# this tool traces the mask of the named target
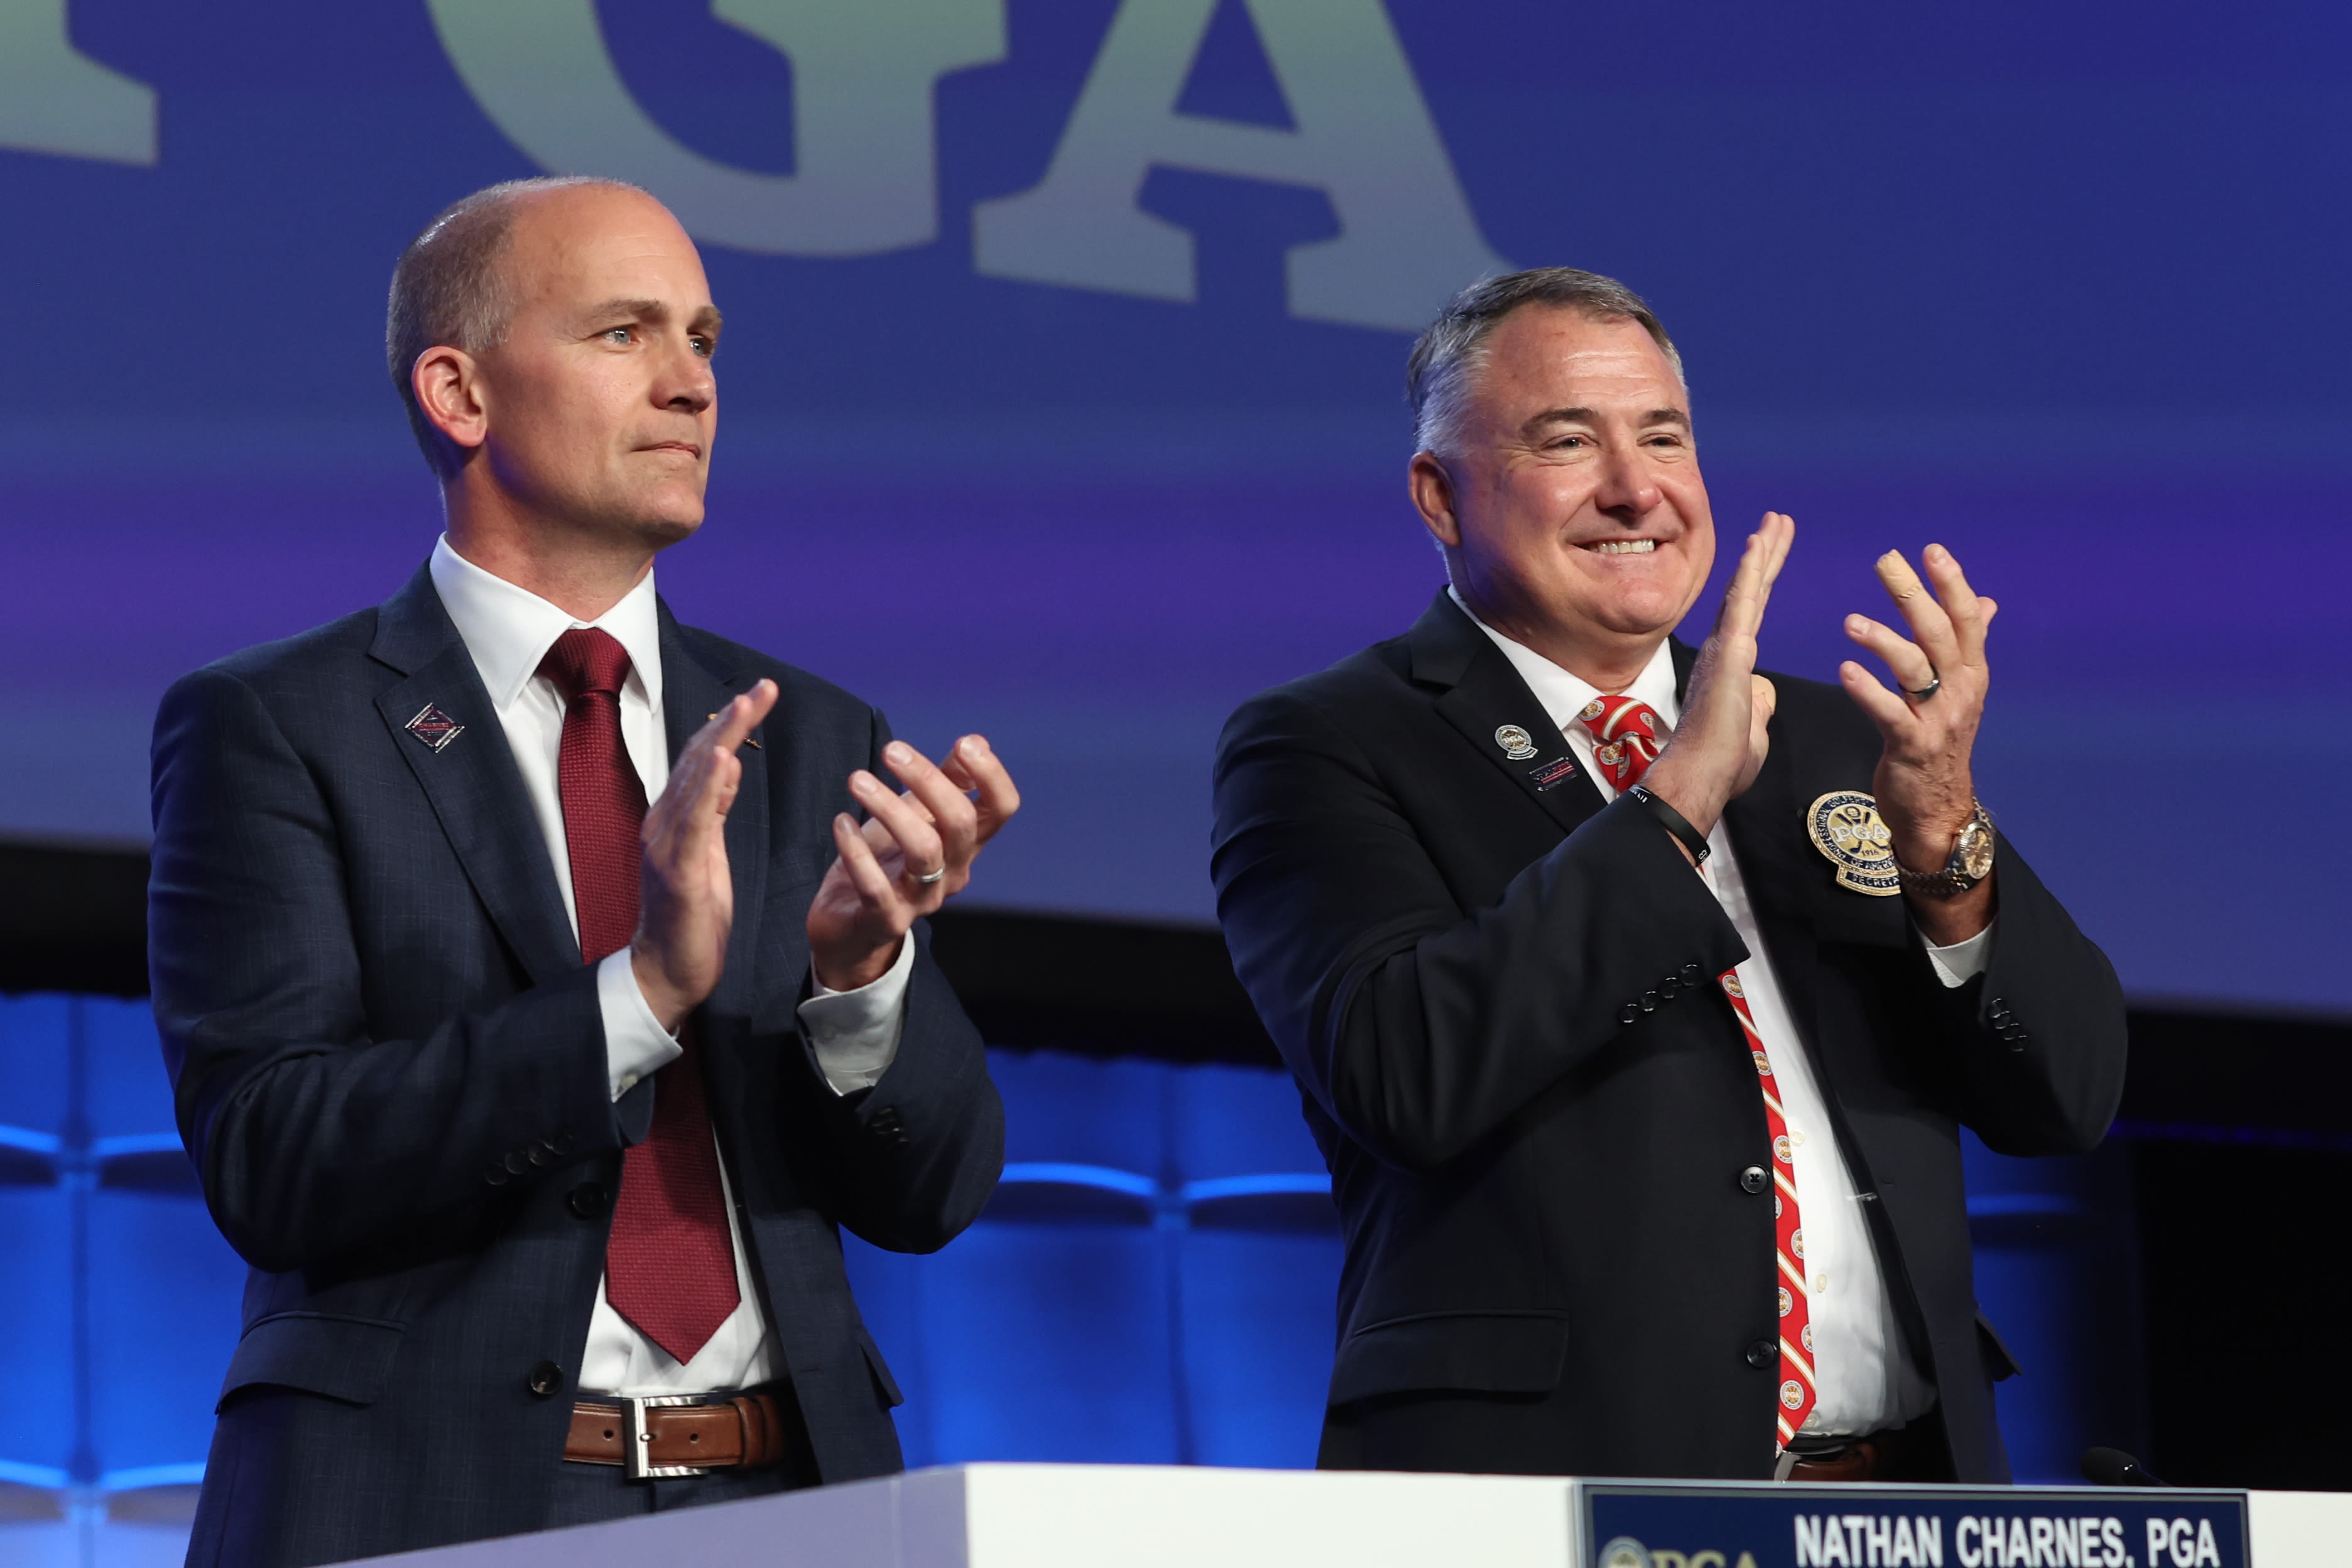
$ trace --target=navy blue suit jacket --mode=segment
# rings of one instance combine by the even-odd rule
[[[1348,1241],[1325,1460],[1347,1465],[1364,1402],[1436,1394],[1526,1400],[1561,1389],[1570,1473],[1765,1479],[1771,1471],[1778,1370],[1773,1205],[1740,1178],[1773,1163],[1766,1117],[1746,1038],[1712,979],[1750,955],[1726,912],[1638,802],[1603,803],[1507,658],[1442,591],[1410,632],[1248,702],[1227,723],[1217,761],[1213,866],[1224,932],[1241,978],[1306,1093],[1307,1120],[1330,1164]],[[1806,836],[1808,805],[1830,790],[1871,790],[1881,737],[1841,689],[1780,675],[1768,763],[1723,815],[1761,931],[1856,1181],[1904,1338],[1939,1394],[1938,1416],[1958,1480],[2007,1479],[1989,1381],[2016,1369],[1976,1310],[1958,1128],[2013,1155],[2084,1152],[2101,1141],[2120,1096],[2126,1047],[2123,998],[2112,968],[2005,838],[1999,847],[1999,928],[1987,973],[1953,990],[1937,982],[1902,899],[1848,891]],[[1514,760],[1496,739],[1503,725],[1524,728],[1538,752]],[[1427,1468],[1464,1468],[1462,1458],[1433,1450]],[[1675,646],[1678,688],[1695,656]]]
[[[151,960],[154,1003],[182,1131],[220,1230],[251,1265],[241,1339],[226,1375],[190,1560],[249,1567],[328,1562],[540,1528],[562,1457],[625,1149],[647,1131],[657,1077],[611,1100],[594,970],[583,964],[521,776],[468,653],[423,570],[386,605],[206,667],[173,686],[154,732]],[[661,609],[664,702],[673,755],[709,713],[764,676],[782,689],[726,826],[736,914],[723,982],[694,1016],[740,1231],[825,1481],[887,1474],[902,1463],[888,1410],[899,1396],[851,1298],[836,1226],[899,1251],[937,1249],[975,1217],[1002,1167],[1003,1116],[979,1037],[929,956],[921,927],[898,1057],[875,1089],[845,1100],[825,1084],[797,1024],[810,980],[804,915],[834,854],[829,825],[853,767],[875,768],[888,732],[878,712],[808,674],[677,622]],[[464,727],[437,752],[404,727],[430,704]]]

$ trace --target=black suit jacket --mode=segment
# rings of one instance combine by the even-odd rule
[[[541,1528],[562,1453],[625,1148],[646,1133],[658,1077],[611,1101],[594,970],[583,965],[520,773],[468,653],[423,571],[386,605],[191,674],[163,699],[154,738],[151,959],[155,1009],[184,1137],[219,1228],[253,1267],[196,1521],[190,1561],[245,1567],[328,1562]],[[836,1225],[890,1249],[932,1250],[969,1224],[1002,1165],[1003,1119],[980,1039],[919,942],[898,1057],[870,1093],[836,1098],[797,1030],[809,973],[803,916],[834,853],[829,826],[853,767],[879,768],[885,721],[846,693],[751,650],[678,624],[661,609],[664,703],[673,754],[713,710],[764,676],[782,688],[726,826],[736,913],[723,982],[693,1018],[743,1240],[826,1481],[897,1470],[893,1381],[851,1300]],[[464,727],[437,752],[404,727],[430,704]]]
[[[1330,1164],[1347,1239],[1331,1405],[1340,1426],[1354,1401],[1430,1390],[1520,1395],[1580,1390],[1581,1473],[1763,1478],[1770,1472],[1778,1358],[1752,1369],[1748,1348],[1777,1341],[1772,1204],[1742,1189],[1742,1169],[1772,1164],[1756,1076],[1729,1004],[1708,981],[1748,955],[1733,925],[1665,833],[1630,798],[1606,806],[1580,770],[1545,788],[1536,775],[1572,754],[1507,657],[1443,594],[1408,634],[1244,704],[1225,727],[1216,766],[1213,867],[1221,916],[1238,973],[1306,1092],[1307,1117]],[[2009,1154],[2086,1151],[2102,1138],[2120,1093],[2126,1044],[2122,997],[2111,967],[2006,841],[1999,846],[1999,929],[1988,973],[1949,992],[1935,979],[1902,900],[1845,891],[1807,838],[1801,814],[1824,791],[1871,788],[1878,732],[1838,688],[1776,676],[1780,700],[1767,766],[1725,816],[1769,951],[1829,1100],[1912,1352],[1935,1384],[1959,1479],[2006,1479],[1987,1379],[2013,1370],[1975,1310],[1958,1137],[1963,1123]],[[1494,737],[1507,723],[1537,739],[1538,757],[1513,762]]]

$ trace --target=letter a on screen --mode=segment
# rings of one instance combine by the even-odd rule
[[[1182,113],[1176,110],[1218,0],[1123,0],[1041,184],[975,208],[975,268],[983,275],[1188,302],[1196,298],[1194,239],[1187,230],[1139,209],[1138,195],[1151,165],[1310,186],[1325,193],[1342,228],[1338,237],[1291,247],[1286,258],[1287,309],[1297,318],[1406,331],[1419,330],[1455,290],[1509,266],[1483,239],[1381,0],[1247,0],[1247,9],[1297,129],[1281,130]]]

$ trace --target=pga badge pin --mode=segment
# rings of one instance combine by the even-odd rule
[[[1505,724],[1495,731],[1494,739],[1508,759],[1515,761],[1522,761],[1537,756],[1537,749],[1528,730],[1516,724]]]
[[[1899,871],[1891,848],[1891,833],[1881,818],[1873,795],[1864,792],[1849,790],[1829,792],[1817,798],[1808,809],[1806,822],[1809,837],[1816,849],[1836,868],[1836,882],[1848,889],[1875,897],[1895,896],[1901,892]]]

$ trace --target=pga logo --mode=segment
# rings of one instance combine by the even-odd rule
[[[1756,1568],[1756,1561],[1751,1552],[1740,1551],[1735,1559],[1727,1559],[1725,1552],[1712,1549],[1687,1552],[1647,1546],[1631,1536],[1619,1536],[1603,1545],[1596,1557],[1597,1568]]]

